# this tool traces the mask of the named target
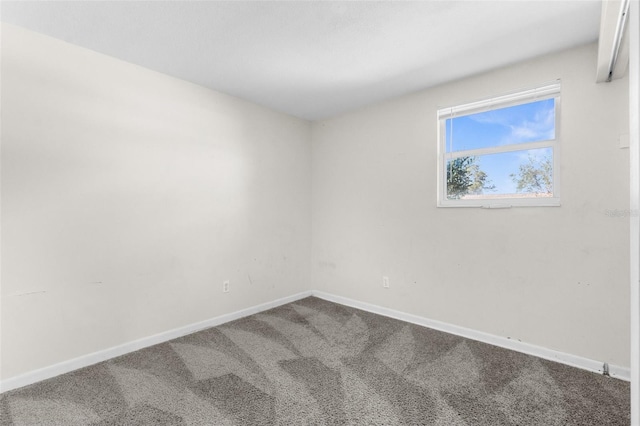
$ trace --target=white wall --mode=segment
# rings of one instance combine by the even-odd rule
[[[596,46],[586,46],[403,97],[313,125],[282,114],[65,43],[2,24],[2,282],[1,293],[2,379],[312,288],[323,291],[617,365],[629,366],[629,218],[607,216],[606,211],[629,209],[628,150],[618,149],[618,135],[628,133],[627,79],[603,85],[594,84]],[[436,209],[436,109],[555,79],[562,78],[562,206],[558,208],[523,208],[507,210]],[[381,275],[391,276],[391,289],[382,289]],[[220,284],[230,278],[232,291],[223,295]]]
[[[309,123],[142,68],[9,25],[2,24],[2,50],[2,379],[160,332],[294,294],[310,283],[310,127]],[[221,290],[223,279],[231,280],[231,292],[223,294]]]
[[[629,217],[608,217],[607,211],[629,209],[629,150],[619,148],[618,136],[628,133],[628,78],[601,85],[595,85],[596,45],[589,45],[438,87],[318,123],[312,126],[312,288],[413,314],[628,368],[629,364]],[[436,109],[462,103],[562,78],[561,122],[562,206],[497,210],[436,208]],[[382,289],[382,275],[390,276],[391,289]]]
[[[628,20],[629,50],[629,101],[630,133],[630,206],[633,213],[630,218],[630,289],[631,331],[630,335],[631,349],[631,425],[640,424],[640,273],[640,5],[636,2],[630,2]]]

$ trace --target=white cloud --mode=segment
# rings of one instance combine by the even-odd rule
[[[555,112],[553,106],[537,111],[533,120],[523,120],[517,123],[512,123],[508,126],[510,129],[510,133],[503,141],[504,144],[515,143],[527,141],[538,141],[552,139],[555,135]]]

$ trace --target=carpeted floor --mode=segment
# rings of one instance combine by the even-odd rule
[[[310,297],[287,305],[142,350],[36,384],[3,394],[0,398],[0,425],[414,425],[546,425],[629,425],[629,383],[533,357]]]

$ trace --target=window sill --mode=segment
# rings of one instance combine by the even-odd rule
[[[544,197],[546,198],[507,199],[503,199],[498,202],[490,200],[454,200],[438,201],[437,206],[439,208],[473,208],[496,209],[503,209],[515,207],[557,207],[561,206],[560,199],[556,197]]]

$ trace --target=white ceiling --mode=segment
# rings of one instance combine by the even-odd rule
[[[1,1],[2,20],[158,71],[310,120],[326,118],[361,106],[533,57],[598,40],[601,0],[544,1],[530,0],[493,1],[354,2],[350,1],[249,2],[197,1]]]

